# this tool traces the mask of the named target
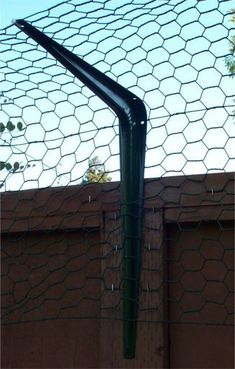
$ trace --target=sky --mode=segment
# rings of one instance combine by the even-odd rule
[[[1,29],[11,25],[11,21],[14,19],[24,18],[33,14],[37,12],[45,10],[59,3],[59,0],[41,0],[37,1],[33,0],[0,0],[0,27]]]
[[[80,0],[76,12],[72,5],[64,4],[53,9],[49,16],[45,13],[33,19],[34,25],[102,71],[144,100],[148,113],[148,128],[145,177],[154,177],[179,174],[196,174],[215,171],[234,171],[235,126],[231,117],[234,83],[227,74],[224,59],[229,47],[228,38],[229,21],[223,16],[231,7],[232,3],[222,1],[218,12],[218,0],[202,1],[195,6],[195,0],[171,0],[179,5],[174,13],[172,8],[156,1],[156,7],[146,5],[150,0],[143,1],[145,7],[139,8],[125,0],[110,0],[104,10],[101,1],[93,1],[90,8],[86,0]],[[18,160],[23,164],[28,161],[36,165],[10,176],[6,182],[6,190],[48,186],[78,184],[87,168],[89,158],[98,155],[108,170],[112,171],[111,178],[119,180],[119,156],[118,123],[111,111],[57,63],[31,40],[25,41],[24,34],[13,25],[9,32],[14,37],[2,36],[0,48],[5,77],[0,83],[0,89],[9,100],[2,104],[0,119],[5,125],[10,117],[15,125],[20,118],[25,126],[25,132],[15,132],[14,145],[7,148],[4,143],[1,148],[4,160]],[[62,1],[40,1],[40,10],[33,2],[33,8],[23,7],[24,1],[20,1],[22,14],[11,14],[14,0],[0,0],[9,6],[8,19],[24,17],[42,10],[45,2],[44,10]],[[3,132],[2,143],[10,140],[8,132]],[[111,6],[126,3],[114,13]],[[142,0],[135,0],[134,4],[140,4]],[[69,1],[77,4],[76,0]]]

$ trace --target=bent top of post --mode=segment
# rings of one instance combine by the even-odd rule
[[[138,124],[145,125],[147,120],[146,111],[144,104],[141,99],[107,76],[68,50],[46,35],[24,20],[20,19],[18,20],[14,20],[14,24],[43,47],[59,61],[75,76],[80,80],[105,102],[110,107],[111,107],[120,119],[123,124]]]

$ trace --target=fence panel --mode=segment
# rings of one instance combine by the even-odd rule
[[[143,263],[140,296],[136,360],[126,360],[122,359],[122,325],[121,258],[119,202],[118,184],[89,185],[94,203],[87,201],[87,187],[81,186],[79,199],[85,206],[87,222],[86,229],[80,224],[81,229],[76,229],[76,222],[63,224],[64,215],[70,215],[75,203],[71,202],[65,210],[59,206],[60,211],[52,213],[56,216],[57,228],[51,231],[50,211],[53,207],[48,207],[48,213],[40,217],[34,232],[28,231],[32,224],[24,221],[35,207],[35,201],[40,209],[46,199],[50,205],[56,198],[58,206],[79,191],[71,188],[72,193],[46,189],[37,197],[37,190],[22,192],[16,220],[11,227],[15,200],[19,200],[19,193],[7,193],[2,196],[3,213],[2,220],[2,307],[4,367],[13,367],[18,360],[25,366],[21,353],[26,350],[29,340],[32,348],[32,356],[27,358],[32,365],[38,360],[38,351],[44,353],[42,367],[62,367],[70,363],[71,367],[88,367],[94,364],[98,367],[193,367],[203,365],[207,367],[231,367],[233,360],[233,294],[234,288],[233,267],[233,228],[234,210],[233,195],[234,175],[215,174],[207,177],[204,184],[217,190],[217,196],[201,190],[201,177],[177,177],[146,181],[145,187],[144,222]],[[56,348],[64,345],[59,362],[54,358]],[[20,337],[19,351],[15,351],[16,337]],[[191,343],[200,334],[200,343]],[[69,335],[71,329],[71,339],[65,339],[64,332]],[[82,213],[77,213],[78,226]],[[57,338],[52,345],[52,335]],[[38,326],[37,338],[33,337]],[[92,349],[92,355],[85,355]],[[45,347],[51,346],[50,353]],[[209,337],[213,338],[208,346]],[[222,333],[224,338],[221,344]]]

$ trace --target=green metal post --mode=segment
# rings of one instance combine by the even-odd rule
[[[139,293],[140,278],[141,270],[141,250],[143,194],[144,174],[145,142],[146,136],[146,119],[134,124],[123,127],[120,123],[120,146],[121,168],[121,210],[122,232],[123,258],[122,266],[123,292],[123,343],[124,357],[130,359],[135,358],[135,351],[137,328]]]
[[[144,173],[145,153],[147,118],[144,103],[135,95],[56,42],[24,20],[16,20],[15,25],[32,38],[52,55],[74,75],[79,79],[115,111],[119,119],[120,139],[121,203],[122,236],[123,254],[122,272],[123,290],[123,354],[125,359],[131,359],[135,357],[139,298],[139,291],[141,268],[141,249],[142,219],[144,180]]]

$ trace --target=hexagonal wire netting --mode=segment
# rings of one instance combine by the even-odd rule
[[[161,0],[93,0],[66,0],[45,11],[30,16],[27,20],[40,30],[137,95],[144,101],[148,115],[148,126],[145,171],[145,178],[157,178],[203,174],[196,183],[201,186],[196,193],[185,187],[183,193],[198,196],[207,188],[206,177],[212,173],[228,173],[234,169],[235,128],[233,115],[234,103],[234,82],[225,64],[226,58],[231,57],[229,40],[235,32],[231,26],[231,1]],[[108,172],[113,181],[119,181],[119,134],[117,117],[106,105],[41,47],[12,25],[1,31],[1,67],[4,77],[0,84],[1,94],[1,106],[0,119],[5,127],[9,121],[17,128],[11,130],[11,123],[1,134],[1,159],[6,168],[1,171],[2,190],[6,191],[47,188],[59,186],[62,192],[71,186],[81,184],[88,168],[88,160],[98,156],[102,170]],[[28,232],[25,241],[16,234],[5,246],[3,278],[7,278],[7,297],[5,317],[7,323],[39,319],[64,318],[68,310],[70,317],[82,317],[89,315],[82,303],[89,301],[98,306],[89,314],[94,317],[106,316],[120,318],[120,295],[115,299],[110,311],[101,308],[105,306],[106,289],[112,292],[117,289],[117,284],[105,282],[105,272],[90,277],[87,267],[97,260],[98,250],[104,244],[92,238],[92,231],[86,229],[84,221],[84,228],[80,240],[57,234],[47,245],[33,239],[33,247],[29,247]],[[172,314],[171,319],[177,321],[194,318],[198,322],[228,324],[231,312],[225,302],[231,297],[231,284],[225,282],[231,269],[228,259],[232,251],[222,231],[231,230],[215,218],[216,229],[210,234],[206,232],[203,221],[199,221],[190,228],[176,221],[166,238],[171,244],[168,260],[174,270],[168,281],[178,286],[172,293],[171,302],[179,306]],[[159,315],[150,315],[159,308],[158,287],[151,286],[151,277],[148,285],[142,286],[141,294],[148,293],[152,296],[142,313],[148,313],[139,319],[145,320],[160,320]],[[108,260],[112,249],[121,251],[121,245],[116,245],[120,225],[106,230],[106,242],[103,258]],[[90,284],[97,281],[105,285],[104,291],[90,297]],[[223,303],[224,312],[212,319],[210,313],[213,303],[220,307]],[[157,273],[162,266],[158,254],[159,249],[155,248],[155,269]],[[56,307],[51,316],[49,304],[56,300]],[[17,240],[19,249],[16,253],[11,246]],[[216,264],[220,272],[213,276],[213,268]],[[41,271],[41,277],[30,277],[36,271]],[[187,245],[180,250],[178,246],[184,239]],[[151,220],[149,224],[159,232],[158,226]],[[115,271],[120,272],[121,267],[119,258]],[[156,237],[156,233],[149,236],[152,243]],[[223,297],[215,295],[219,288]],[[205,292],[210,283],[212,292]],[[154,269],[150,266],[144,268],[149,272]],[[210,268],[204,268],[206,263],[212,263]],[[156,194],[161,199],[161,189]],[[217,198],[217,205],[221,202],[221,198]],[[190,253],[193,258],[185,259]],[[33,224],[28,230],[35,230]],[[194,251],[199,244],[199,252]]]

